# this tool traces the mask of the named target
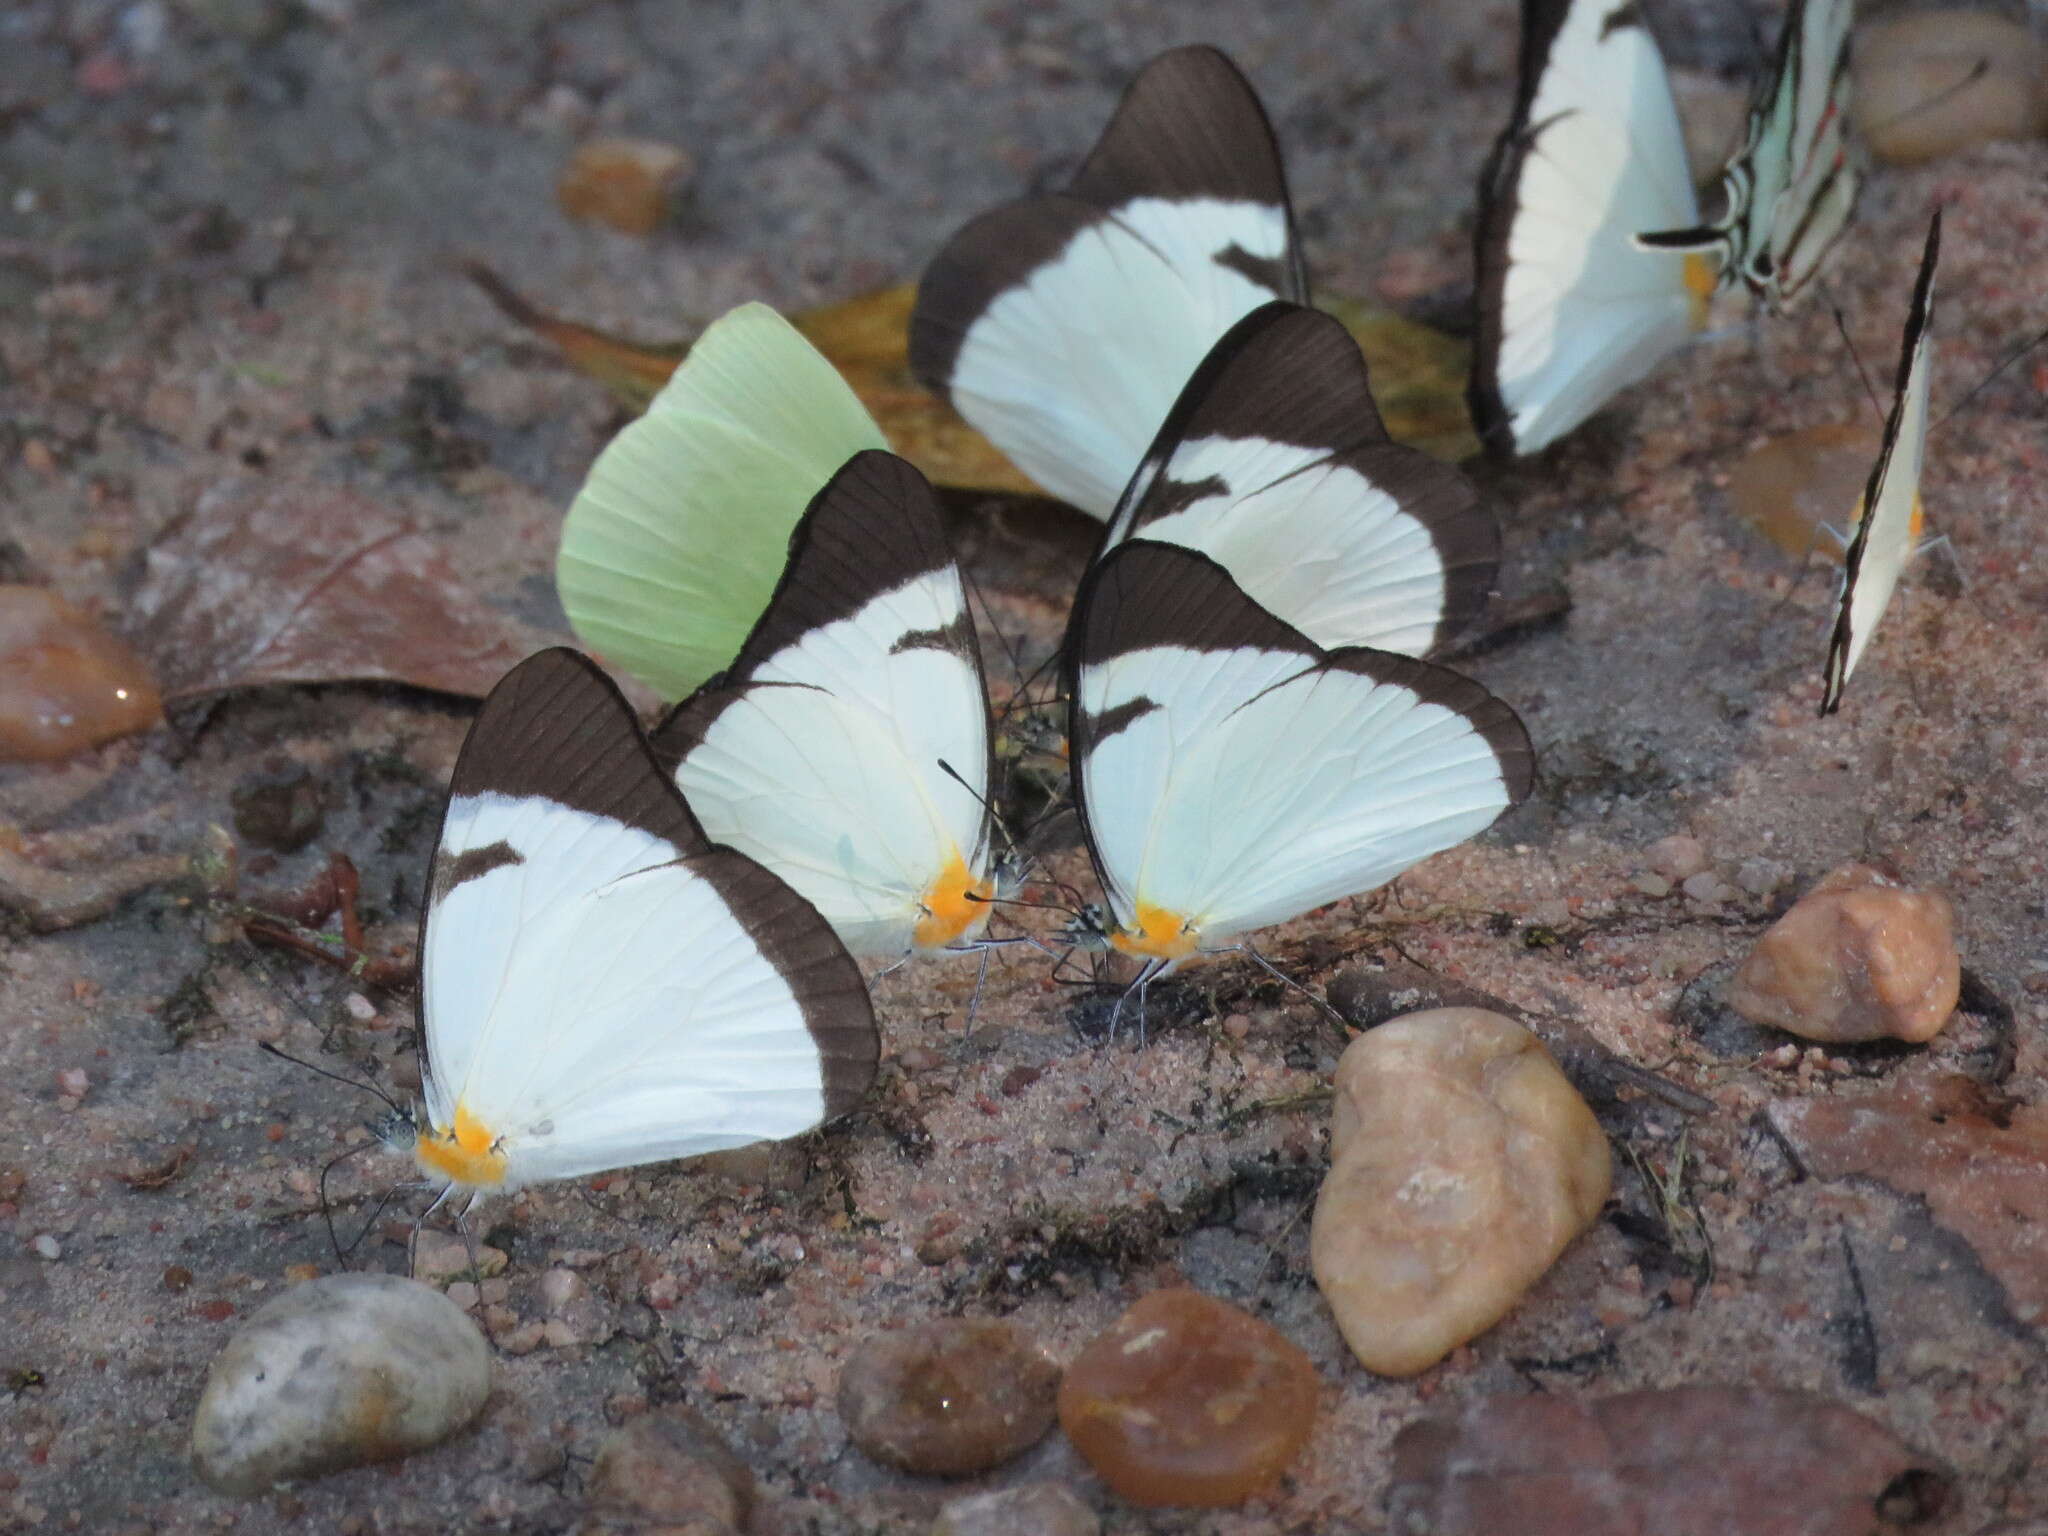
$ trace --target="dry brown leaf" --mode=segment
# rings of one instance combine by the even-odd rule
[[[914,379],[907,356],[909,318],[915,301],[915,284],[906,284],[791,316],[792,323],[843,373],[897,452],[918,466],[936,484],[975,491],[1035,493],[1036,487],[976,431]],[[1350,329],[1367,357],[1376,401],[1391,435],[1451,463],[1480,452],[1463,396],[1470,352],[1466,344],[1423,325],[1355,301],[1325,298],[1321,304]],[[485,267],[472,262],[462,268],[507,316],[556,345],[573,365],[600,382],[631,410],[643,410],[688,351],[688,342],[640,344],[552,316],[527,301]]]
[[[131,635],[156,672],[165,699],[175,702],[248,685],[384,679],[451,694],[480,697],[515,663],[538,648],[570,641],[565,627],[520,616],[521,582],[550,572],[558,524],[542,507],[524,519],[499,507],[486,527],[446,528],[329,483],[278,476],[232,481],[203,495],[193,513],[148,550],[145,571],[132,598]]]
[[[2038,1327],[2048,1323],[2048,1114],[2032,1106],[2013,1113],[2003,1125],[1977,1109],[1978,1086],[1966,1078],[1906,1079],[1878,1096],[1789,1099],[1770,1106],[1769,1119],[1810,1175],[1821,1179],[1874,1178],[1901,1194],[1923,1198],[1934,1221],[1963,1238],[2005,1290],[2015,1316]]]
[[[1406,1427],[1395,1442],[1388,1499],[1392,1528],[1444,1536],[1746,1536],[1870,1536],[1874,1530],[1917,1524],[1938,1515],[1947,1480],[1883,1426],[1842,1404],[1807,1392],[1696,1386],[1630,1393],[1584,1402],[1546,1395],[1481,1398],[1455,1418],[1427,1419]]]
[[[122,1168],[111,1170],[114,1176],[128,1188],[141,1192],[154,1192],[166,1188],[178,1178],[196,1153],[196,1145],[187,1143],[175,1146],[156,1162],[147,1164],[135,1161]]]

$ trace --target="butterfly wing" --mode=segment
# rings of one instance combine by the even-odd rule
[[[1845,555],[1844,575],[1824,673],[1823,715],[1837,711],[1847,681],[1869,643],[1905,567],[1916,549],[1920,520],[1919,488],[1928,424],[1931,366],[1931,328],[1934,278],[1939,256],[1941,217],[1938,209],[1930,224],[1903,339],[1893,405],[1863,501],[1863,511]]]
[[[1341,896],[1372,890],[1426,857],[1482,831],[1531,787],[1534,754],[1514,712],[1475,683],[1416,659],[1357,647],[1325,652],[1254,604],[1215,561],[1179,547],[1134,540],[1109,553],[1085,579],[1068,642],[1074,789],[1092,856],[1118,925],[1127,932],[1156,932],[1161,912],[1212,941],[1288,919]]]
[[[936,257],[921,282],[910,331],[910,359],[915,373],[1048,492],[1106,519],[1186,379],[1219,336],[1240,316],[1277,297],[1306,302],[1306,285],[1277,145],[1258,98],[1234,65],[1214,49],[1189,46],[1159,56],[1141,72],[1067,192],[1015,201],[968,224]]]
[[[879,1044],[860,971],[822,920],[779,880],[736,853],[712,847],[654,761],[626,703],[598,669],[574,652],[552,649],[517,666],[488,697],[457,761],[422,918],[420,1007],[425,1099],[434,1132],[481,1127],[473,1151],[492,1178],[456,1180],[510,1185],[659,1160],[798,1133],[852,1106],[873,1076]]]
[[[666,697],[681,698],[730,661],[775,587],[793,526],[811,497],[853,452],[886,446],[881,433],[839,373],[786,321],[765,305],[747,303],[708,326],[644,416],[625,427],[600,455],[566,517],[557,564],[557,584],[571,624],[586,644]]]
[[[761,861],[810,899],[857,955],[889,955],[951,943],[981,924],[989,849],[990,729],[983,672],[965,592],[930,488],[914,468],[889,453],[867,452],[852,458],[817,496],[796,528],[782,581],[731,671],[692,697],[656,730],[655,747],[712,837]]]
[[[1222,564],[1253,599],[1321,645],[1365,645],[1412,655],[1425,654],[1478,615],[1498,564],[1499,528],[1468,477],[1387,437],[1372,398],[1365,358],[1340,322],[1317,311],[1277,301],[1249,314],[1224,335],[1189,381],[1111,518],[1105,550],[1133,536],[1197,549]]]
[[[1470,400],[1481,436],[1496,452],[1533,453],[1572,429],[1623,389],[1646,376],[1702,324],[1715,275],[1705,257],[1639,248],[1638,231],[1690,228],[1699,222],[1680,127],[1661,55],[1631,0],[1524,0],[1520,88],[1516,111],[1483,172],[1476,246],[1480,323]]]

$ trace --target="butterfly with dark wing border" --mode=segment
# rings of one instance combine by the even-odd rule
[[[1468,398],[1480,437],[1495,454],[1532,454],[1576,427],[1625,388],[1642,379],[1704,326],[1719,274],[1708,256],[1641,249],[1639,232],[1692,228],[1700,222],[1680,126],[1661,55],[1634,0],[1524,0],[1516,109],[1481,173],[1476,246],[1479,331]]]
[[[1905,567],[1919,546],[1924,517],[1919,491],[1928,427],[1932,350],[1933,285],[1939,257],[1942,216],[1938,207],[1930,222],[1903,336],[1892,406],[1846,553],[1837,613],[1826,657],[1820,715],[1838,710],[1847,681],[1868,646]]]
[[[405,1147],[448,1199],[661,1161],[798,1134],[853,1108],[874,1079],[880,1042],[862,973],[825,921],[788,885],[742,853],[712,844],[655,761],[627,703],[607,677],[578,652],[554,648],[523,661],[487,697],[458,757],[421,915],[419,1007],[424,1118]]]
[[[915,468],[888,452],[873,450],[852,456],[813,499],[794,530],[782,579],[731,667],[683,703],[653,733],[654,750],[712,837],[759,860],[809,899],[856,956],[890,956],[972,946],[990,910],[993,753],[985,678],[964,584],[930,486]]]
[[[1497,521],[1468,476],[1388,437],[1372,397],[1366,359],[1343,324],[1321,312],[1277,300],[1252,312],[1227,331],[1191,376],[1115,510],[1099,553],[1135,537],[1192,548],[1218,561],[1254,600],[1322,646],[1363,645],[1419,657],[1443,644],[1483,609],[1496,572],[1500,545]]]
[[[1098,518],[1108,518],[1182,386],[1218,338],[1241,316],[1276,297],[1306,303],[1307,283],[1276,138],[1256,94],[1235,65],[1216,49],[1194,45],[1161,54],[1138,74],[1091,153],[1065,192],[1021,199],[976,218],[946,243],[921,280],[908,338],[912,371],[1045,490]]]
[[[1070,932],[1143,960],[1140,986],[1198,954],[1239,947],[1223,942],[1386,883],[1423,859],[1476,835],[1527,794],[1533,782],[1533,748],[1515,712],[1475,682],[1419,659],[1360,647],[1325,650],[1253,602],[1218,563],[1185,548],[1137,539],[1113,549],[1086,575],[1076,602],[1066,647],[1073,796],[1109,913],[1097,932]]]
[[[1744,142],[1722,171],[1723,212],[1713,224],[1640,234],[1643,248],[1672,252],[1718,252],[1722,287],[1740,280],[1773,311],[1789,308],[1816,274],[1853,215],[1860,180],[1847,143],[1850,83],[1849,52],[1855,0],[1794,0],[1783,27],[1771,70],[1761,79],[1747,118]]]

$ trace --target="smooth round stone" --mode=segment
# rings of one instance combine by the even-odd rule
[[[0,583],[0,761],[43,761],[60,759],[114,738],[153,727],[161,718],[160,696],[141,658],[97,621],[48,589]]]
[[[676,195],[695,169],[691,155],[674,145],[636,139],[596,139],[579,146],[557,183],[557,198],[564,212],[579,220],[603,224],[627,234],[650,235],[670,217]]]
[[[735,1456],[711,1424],[687,1405],[673,1404],[648,1412],[609,1434],[599,1449],[587,1489],[593,1506],[611,1515],[624,1514],[665,1529],[679,1527],[706,1536],[746,1530],[755,1502],[754,1473]]]
[[[1501,1014],[1474,1008],[1444,1008],[1393,1019],[1353,1041],[1336,1068],[1331,1167],[1319,1194],[1311,1231],[1312,1271],[1350,1347],[1366,1368],[1391,1377],[1417,1374],[1500,1320],[1600,1211],[1612,1182],[1608,1144],[1591,1112],[1532,1034]]]
[[[1277,1330],[1233,1305],[1193,1290],[1171,1289],[1152,1293],[1133,1305],[1070,1364],[1059,1392],[1059,1419],[1068,1437],[1104,1482],[1131,1503],[1149,1506],[1218,1507],[1235,1504],[1273,1483],[1296,1458],[1313,1429],[1319,1394],[1318,1377],[1307,1355]]]
[[[1918,164],[1994,139],[2024,139],[2048,132],[2048,56],[2025,23],[1982,9],[1915,10],[1858,28],[1852,63],[1854,82],[1851,110],[1856,127],[1878,159],[1894,164]]]
[[[1043,1437],[1053,1422],[1060,1371],[1056,1362],[1012,1324],[992,1320],[938,1319],[871,1336],[856,1348],[840,1371],[837,1409],[854,1443],[873,1460],[908,1472],[952,1476],[977,1474],[1015,1458]]]
[[[962,1497],[943,1506],[929,1536],[1100,1536],[1100,1521],[1086,1504],[1069,1489],[1056,1484],[1036,1483]]]
[[[287,1481],[396,1458],[438,1443],[473,1421],[491,1390],[489,1347],[473,1322],[440,1292],[411,1280],[374,1273],[321,1277],[293,1288],[254,1313],[212,1363],[195,1417],[190,1448],[195,1469],[208,1484],[225,1493],[254,1496]]]
[[[1850,863],[1831,872],[1763,934],[1730,983],[1728,1003],[1746,1019],[1822,1043],[1847,1043],[1889,1038],[1920,1044],[1939,1032],[1959,1003],[1961,974],[1951,902],[1940,891],[1907,889],[1871,867]]]

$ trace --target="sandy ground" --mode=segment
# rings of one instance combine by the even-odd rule
[[[830,1404],[838,1360],[876,1325],[938,1312],[1011,1314],[1067,1356],[1140,1292],[1182,1278],[1259,1311],[1311,1352],[1325,1383],[1318,1433],[1284,1488],[1233,1514],[1140,1513],[1116,1504],[1056,1435],[989,1485],[1046,1477],[1077,1486],[1116,1531],[1376,1530],[1392,1436],[1421,1413],[1500,1391],[1603,1392],[1708,1380],[1804,1387],[1860,1408],[1955,1473],[1943,1530],[2032,1532],[2048,1506],[2045,1213],[1973,1194],[1971,1142],[1939,1158],[1906,1132],[1875,1166],[1843,1172],[1786,1131],[1785,1107],[1966,1076],[2044,1179],[2044,775],[2048,577],[2037,556],[2048,456],[2038,362],[2005,375],[1935,437],[1925,495],[1967,584],[1922,561],[1834,720],[1815,720],[1828,592],[1730,519],[1725,475],[1760,435],[1869,412],[1823,303],[1760,331],[1729,323],[1563,447],[1487,481],[1506,511],[1508,593],[1567,587],[1571,619],[1467,664],[1523,714],[1543,756],[1542,788],[1489,835],[1414,872],[1389,901],[1345,904],[1274,938],[1272,950],[1304,980],[1405,957],[1578,1031],[1712,1101],[1685,1129],[1686,1177],[1714,1256],[1674,1240],[1628,1157],[1671,1168],[1682,1119],[1642,1098],[1604,1107],[1622,1171],[1609,1213],[1501,1327],[1414,1383],[1382,1382],[1352,1364],[1307,1273],[1307,1207],[1324,1162],[1321,1084],[1343,1040],[1256,973],[1212,966],[1159,1004],[1146,1048],[1084,1046],[1042,961],[997,967],[968,1032],[969,967],[898,974],[878,992],[891,1056],[869,1111],[797,1146],[526,1195],[489,1211],[487,1238],[511,1257],[491,1295],[523,1321],[541,1317],[537,1275],[565,1263],[590,1281],[554,1345],[506,1358],[482,1427],[439,1452],[244,1505],[206,1493],[184,1467],[184,1437],[207,1361],[294,1266],[335,1267],[313,1181],[377,1106],[252,1048],[338,1046],[404,1081],[409,1004],[374,992],[368,1022],[328,972],[251,954],[190,890],[146,892],[101,922],[41,936],[17,915],[0,928],[0,1167],[26,1176],[0,1244],[0,1530],[563,1530],[579,1516],[582,1473],[609,1420],[679,1396],[705,1408],[761,1478],[766,1532],[921,1531],[950,1488],[881,1471],[850,1448]],[[862,0],[814,18],[763,4],[16,1],[0,13],[0,517],[18,563],[120,619],[134,559],[211,485],[288,473],[355,490],[478,541],[563,505],[618,416],[597,390],[510,328],[449,266],[477,254],[558,310],[662,338],[753,296],[794,308],[908,277],[959,220],[1071,164],[1144,57],[1196,38],[1227,46],[1266,94],[1284,143],[1318,282],[1441,320],[1466,302],[1473,176],[1512,91],[1513,8],[1282,3],[1215,10],[1122,1],[957,8]],[[310,768],[326,807],[321,836],[296,855],[245,853],[244,891],[303,884],[337,848],[359,865],[376,944],[404,945],[464,704],[388,686],[252,690],[60,768],[0,769],[0,803],[47,863],[196,847],[245,775],[281,757]],[[1955,897],[1967,964],[1990,998],[1928,1050],[1772,1066],[1711,1007],[1711,982],[1790,895],[1849,857],[1875,857]],[[1955,398],[2044,317],[2043,144],[1876,175],[1829,283],[1871,371],[1889,374],[1929,205],[1948,201],[1937,397]],[[645,242],[570,224],[551,183],[577,135],[603,128],[685,145],[702,167],[681,225]],[[1655,8],[1661,29],[1705,96],[1748,46],[1737,7]],[[1635,890],[1649,842],[1694,834],[1737,893],[1710,905]],[[398,1170],[371,1153],[337,1168],[328,1195],[344,1228],[361,1227]],[[970,527],[980,575],[1000,590],[1047,566]],[[405,1227],[386,1217],[352,1262],[399,1268]],[[546,549],[534,547],[523,601],[547,623]],[[59,1072],[88,1075],[83,1102],[60,1101]]]

